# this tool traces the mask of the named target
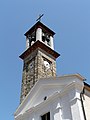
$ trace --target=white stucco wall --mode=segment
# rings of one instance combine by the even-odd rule
[[[83,114],[81,118],[82,111],[78,111],[81,110],[81,104],[80,104],[81,102],[78,97],[78,94],[74,84],[72,84],[72,86],[67,87],[60,93],[61,92],[57,93],[56,93],[51,96],[46,100],[44,102],[44,100],[39,104],[30,109],[23,113],[20,117],[16,117],[16,120],[41,120],[41,116],[46,113],[49,112],[50,112],[50,120],[84,120],[83,118]]]
[[[90,120],[90,91],[86,90],[85,91],[84,100],[83,98],[85,112],[87,120]]]
[[[47,81],[48,80],[42,80],[37,83],[30,93],[26,98],[24,102],[20,105],[15,114],[15,120],[41,120],[41,116],[49,112],[50,112],[50,120],[84,120],[82,108],[81,103],[80,94],[83,89],[83,81],[82,81],[78,79],[74,76],[69,79],[67,77],[63,78],[63,77],[59,79],[58,77],[57,80],[53,80],[51,79]],[[46,95],[47,97],[47,99],[45,101],[44,98]]]

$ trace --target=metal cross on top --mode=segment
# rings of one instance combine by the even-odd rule
[[[40,14],[36,21],[41,21],[41,17],[42,18],[44,14]]]

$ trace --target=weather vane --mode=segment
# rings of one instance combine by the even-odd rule
[[[44,14],[40,14],[36,21],[41,21],[41,17],[42,18]]]

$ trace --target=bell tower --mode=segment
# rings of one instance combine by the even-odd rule
[[[20,57],[23,61],[23,68],[22,81],[21,92],[20,103],[22,102],[28,93],[34,85],[40,78],[55,77],[56,75],[56,58],[59,57],[60,53],[59,55],[54,49],[54,39],[53,39],[55,34],[54,32],[42,23],[39,20],[35,25],[28,30],[24,35],[26,36],[26,49],[20,56]]]

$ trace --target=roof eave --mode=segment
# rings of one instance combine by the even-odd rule
[[[55,35],[55,32],[50,29],[45,25],[39,21],[35,24],[35,25],[30,28],[24,35],[27,36],[27,35],[35,30],[36,30],[36,29],[38,26],[42,28],[43,28],[48,31],[53,35]]]

